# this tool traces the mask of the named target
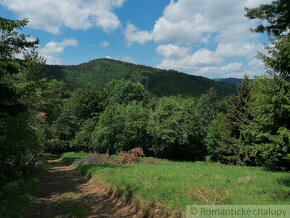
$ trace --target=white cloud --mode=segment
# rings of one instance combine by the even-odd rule
[[[264,71],[263,64],[255,58],[251,56],[246,56],[250,54],[246,48],[251,47],[245,44],[245,49],[243,46],[239,46],[233,47],[237,50],[235,50],[230,46],[223,49],[223,47],[217,47],[216,51],[211,51],[207,49],[199,49],[192,53],[190,48],[182,47],[177,45],[169,44],[167,45],[162,45],[157,47],[156,51],[164,57],[160,64],[157,65],[158,68],[167,69],[173,69],[183,71],[194,74],[199,75],[207,76],[211,76],[215,77],[215,75],[225,76],[229,77],[230,76],[242,77],[246,73],[251,76],[255,74],[262,74]],[[227,64],[225,63],[231,61],[239,60],[239,58],[242,60],[248,60],[248,64],[243,64],[240,62],[231,62]],[[251,72],[248,70],[246,70],[250,68],[252,70]],[[238,49],[242,49],[239,53]]]
[[[178,58],[186,56],[191,50],[190,48],[182,47],[181,47],[177,45],[169,44],[167,45],[161,45],[156,48],[156,51],[163,56],[167,58]]]
[[[241,75],[246,72],[250,75],[255,74],[260,74],[265,70],[261,67],[256,67],[247,63],[255,58],[257,51],[264,49],[259,40],[260,35],[255,33],[250,32],[250,28],[256,26],[258,21],[254,20],[250,20],[244,16],[245,12],[243,7],[255,7],[263,3],[269,3],[273,0],[176,0],[172,0],[168,6],[164,9],[163,14],[155,23],[152,31],[145,31],[148,34],[147,41],[151,39],[157,43],[161,44],[156,48],[156,52],[163,56],[163,60],[156,67],[168,69],[174,69],[201,75],[218,74],[226,76],[233,72],[236,75]],[[131,39],[126,39],[131,43]],[[250,71],[256,71],[251,74]],[[142,32],[142,30],[137,31]]]
[[[150,40],[150,38],[159,43],[172,43],[183,44],[208,43],[210,36],[217,33],[219,41],[226,39],[232,41],[243,38],[248,40],[249,36],[249,29],[255,21],[249,21],[244,15],[244,7],[246,6],[250,7],[257,6],[261,3],[271,2],[271,0],[246,0],[248,1],[240,0],[180,0],[176,1],[171,1],[169,5],[164,9],[163,14],[156,22],[153,28],[152,32],[138,30],[147,34],[146,41],[142,41],[142,43]],[[127,40],[131,43],[131,39],[126,36]],[[132,42],[138,42],[138,40],[132,40]]]
[[[65,48],[69,46],[78,46],[78,42],[74,39],[66,39],[61,42],[52,41],[47,43],[44,47],[39,50],[40,55],[44,56],[48,64],[60,64],[62,63],[60,58],[56,56],[58,56],[61,55],[64,51]]]
[[[100,46],[103,47],[107,47],[111,44],[107,41],[102,41],[104,42],[101,42]]]
[[[152,40],[152,34],[146,31],[142,31],[137,28],[132,24],[128,24],[125,30],[125,36],[127,41],[127,45],[130,46],[133,42],[137,42],[141,44],[143,44],[148,41]]]
[[[216,50],[217,56],[223,57],[225,59],[234,59],[234,60],[238,59],[249,58],[250,59],[257,55],[257,50],[260,50],[261,48],[261,44],[259,44],[248,42],[238,42],[234,43],[230,42],[231,43],[221,43],[217,45],[217,49]]]
[[[201,67],[209,66],[214,65],[218,65],[222,63],[223,59],[217,55],[216,54],[216,53],[206,49],[200,49],[191,54],[190,53],[190,48],[181,47],[177,45],[167,44],[169,45],[162,45],[156,48],[157,52],[161,54],[164,58],[163,61],[156,67],[167,69],[175,69],[184,71],[191,71],[196,70]],[[176,55],[173,55],[175,51]]]
[[[64,26],[73,29],[78,29],[85,30],[90,28],[96,26],[107,32],[113,31],[120,26],[120,22],[117,16],[112,12],[116,8],[121,7],[126,0],[87,0],[85,1],[79,0],[26,0],[3,0],[3,4],[10,10],[17,13],[21,18],[25,17],[29,19],[29,26],[38,29],[44,30],[51,33],[56,34],[60,33],[61,26]]]
[[[219,67],[205,67],[198,69],[200,70],[195,73],[198,75],[211,75],[224,74],[240,71],[242,67],[242,63],[229,63],[231,64],[221,66]]]

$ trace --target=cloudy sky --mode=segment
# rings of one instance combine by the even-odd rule
[[[249,28],[254,27],[258,21],[251,21],[244,17],[244,7],[255,7],[262,3],[268,3],[272,0],[159,0],[18,0],[1,0],[0,5],[0,16],[11,19],[26,18],[30,21],[28,27],[24,28],[22,32],[31,34],[31,38],[40,38],[39,51],[46,59],[49,64],[77,64],[94,59],[105,57],[167,69],[173,69],[192,74],[211,78],[228,77],[241,77],[246,73],[251,76],[260,74],[264,72],[263,66],[255,57],[258,50],[263,51],[261,41],[267,38],[263,35],[250,32]]]

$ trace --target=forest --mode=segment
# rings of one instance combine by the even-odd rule
[[[245,15],[250,19],[260,19],[268,21],[267,25],[261,25],[251,30],[255,32],[268,34],[270,43],[265,45],[266,54],[259,53],[258,57],[264,62],[267,72],[250,80],[247,74],[234,92],[229,88],[222,89],[223,85],[210,87],[207,91],[188,95],[188,91],[175,95],[158,89],[158,85],[151,89],[145,86],[144,77],[135,79],[125,78],[131,73],[134,78],[143,74],[134,75],[134,68],[118,79],[103,78],[105,82],[99,80],[97,84],[82,84],[74,85],[51,73],[52,66],[47,66],[43,57],[37,53],[38,40],[30,42],[21,31],[28,23],[28,19],[12,20],[0,17],[0,129],[0,200],[5,200],[5,193],[12,189],[17,181],[21,181],[32,172],[41,157],[48,153],[55,154],[66,152],[82,152],[114,155],[136,148],[143,148],[144,156],[177,161],[198,161],[215,162],[228,165],[253,166],[273,171],[289,171],[290,161],[290,66],[289,1],[274,1],[274,3],[250,9],[246,8]],[[76,76],[79,68],[68,67],[73,69]],[[158,75],[152,80],[158,84]],[[23,54],[23,59],[17,58],[19,54]]]

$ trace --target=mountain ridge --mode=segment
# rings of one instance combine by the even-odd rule
[[[236,84],[225,83],[213,80],[200,76],[191,75],[173,70],[165,70],[143,65],[130,63],[106,58],[99,59],[96,59],[76,65],[47,65],[46,67],[48,74],[50,77],[65,81],[76,86],[94,85],[98,86],[102,86],[111,81],[123,79],[141,83],[150,93],[159,97],[174,95],[179,95],[187,97],[198,97],[212,87],[217,89],[218,95],[221,98],[229,95],[235,93],[236,88]]]

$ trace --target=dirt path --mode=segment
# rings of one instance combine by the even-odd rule
[[[114,197],[106,190],[98,184],[95,180],[86,178],[79,173],[73,166],[62,162],[53,161],[49,161],[51,166],[48,174],[43,179],[40,185],[37,199],[27,207],[26,217],[32,218],[71,217],[103,217],[101,218],[110,217],[143,217],[141,213],[137,213],[135,209],[132,205],[128,205],[121,200]]]

